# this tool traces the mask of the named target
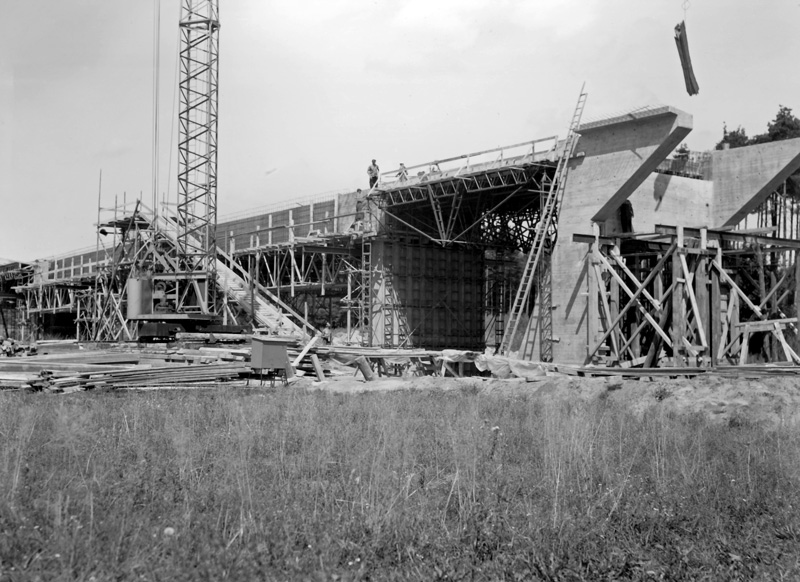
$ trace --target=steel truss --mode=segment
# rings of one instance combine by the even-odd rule
[[[183,302],[177,307],[185,312],[216,313],[215,281],[216,277],[217,175],[218,32],[220,27],[217,0],[183,0],[181,18],[179,25],[181,37],[179,96],[179,199],[178,203],[180,266],[175,272],[184,274],[178,284],[184,288],[179,294]]]
[[[360,288],[361,272],[360,241],[349,236],[323,236],[314,242],[303,241],[276,245],[266,245],[240,250],[234,253],[235,260],[241,269],[254,277],[259,286],[273,294],[308,322],[318,327],[327,323],[350,323],[348,329],[359,329],[358,301],[354,298]]]
[[[203,294],[206,283],[202,272],[191,278],[179,271],[180,259],[179,237],[176,217],[157,216],[140,201],[136,201],[132,211],[124,206],[106,210],[106,217],[98,224],[98,242],[93,261],[81,264],[81,270],[91,273],[69,279],[41,282],[41,274],[32,273],[25,284],[14,288],[24,296],[27,314],[71,312],[76,314],[77,338],[86,341],[129,341],[137,339],[139,316],[156,319],[158,314],[186,314],[179,307],[187,304],[187,296]],[[276,295],[249,277],[248,272],[218,248],[215,264],[216,281],[209,283],[223,292],[213,293],[219,303],[213,307],[227,324],[265,326],[274,333],[296,335],[313,332],[314,328]],[[141,283],[153,288],[153,302],[143,301],[138,289]]]
[[[370,195],[377,201],[369,221],[379,225],[377,240],[398,241],[414,244],[426,240],[445,248],[459,245],[482,250],[493,255],[495,260],[487,263],[486,279],[493,281],[486,288],[483,308],[485,313],[484,339],[502,332],[505,307],[509,300],[497,301],[498,293],[507,294],[510,289],[493,278],[490,269],[496,274],[510,270],[504,261],[513,262],[509,255],[515,251],[528,252],[532,243],[532,236],[541,215],[541,197],[549,191],[556,169],[556,160],[525,160],[505,161],[501,166],[484,168],[470,173],[443,175],[434,172],[410,183],[395,183]],[[368,345],[409,346],[414,344],[414,329],[410,329],[404,311],[403,302],[394,288],[392,268],[386,268],[381,258],[371,256],[371,242],[365,242],[362,263],[360,305],[367,306],[369,327],[362,335]]]
[[[548,184],[555,170],[554,164],[549,162],[533,162],[520,167],[512,166],[489,169],[478,174],[462,176],[449,176],[409,185],[397,185],[391,189],[381,190],[372,195],[379,205],[373,219],[384,227],[382,231],[390,235],[417,234],[443,246],[467,244],[489,248],[510,244],[518,248],[530,247],[530,223],[538,218],[540,196],[547,193]]]
[[[356,343],[397,347],[413,345],[414,331],[407,324],[402,299],[394,288],[392,268],[385,268],[383,258],[373,253],[373,244],[382,241],[401,241],[405,244],[428,240],[442,247],[465,245],[498,254],[496,279],[513,270],[513,251],[526,251],[530,248],[533,228],[540,216],[540,195],[549,191],[555,169],[555,160],[505,161],[501,167],[482,168],[476,173],[464,172],[458,175],[429,175],[422,181],[384,185],[371,193],[364,222],[376,226],[368,231],[354,231],[346,235],[321,235],[311,240],[303,239],[272,245],[268,244],[235,251],[235,260],[242,270],[253,274],[260,285],[277,295],[295,311],[318,324],[327,321],[346,326],[348,339]],[[503,313],[499,306],[508,304],[509,299],[497,300],[498,291],[507,295],[511,290],[497,279],[486,290],[486,335],[502,327]]]
[[[352,242],[350,237],[341,237],[330,246],[325,245],[323,239],[317,244],[300,243],[296,244],[285,244],[277,246],[266,245],[259,247],[241,250],[233,253],[237,260],[248,272],[255,267],[254,261],[258,260],[257,273],[259,283],[274,293],[293,297],[298,293],[314,290],[323,296],[332,293],[340,293],[347,287],[347,271],[350,265],[352,252]]]
[[[800,357],[796,354],[798,289],[795,282],[800,279],[800,263],[796,260],[800,241],[761,236],[757,233],[662,226],[652,235],[611,239],[576,234],[575,241],[588,242],[589,301],[588,306],[589,338],[588,361],[625,367],[694,366],[713,367],[724,363],[747,364],[755,349],[764,361],[783,361],[800,365]],[[764,256],[777,252],[793,258],[789,267],[781,267],[779,262],[765,265]]]

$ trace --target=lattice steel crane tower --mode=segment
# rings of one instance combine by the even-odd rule
[[[182,0],[181,18],[179,23],[180,35],[178,202],[178,234],[180,306],[182,311],[216,314],[217,142],[218,61],[218,32],[220,27],[217,0]]]

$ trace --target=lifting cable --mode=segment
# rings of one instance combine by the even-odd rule
[[[158,215],[159,158],[159,99],[160,77],[160,22],[161,4],[160,0],[154,0],[153,43],[153,78],[152,113],[153,117],[152,122],[152,157],[151,161],[152,183],[152,210],[155,219]]]

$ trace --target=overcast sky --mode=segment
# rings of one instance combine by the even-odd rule
[[[512,0],[220,0],[220,57],[218,207],[219,217],[287,199],[366,186],[368,161],[375,157],[384,170],[556,134],[564,136],[583,81],[589,93],[583,121],[649,104],[669,104],[694,115],[694,129],[686,141],[691,149],[710,149],[721,138],[723,125],[745,127],[749,135],[764,131],[782,103],[800,113],[799,36],[800,0]],[[154,6],[153,0],[22,0],[5,2],[0,33],[0,258],[31,260],[94,245],[100,170],[103,206],[112,206],[115,196],[152,198],[153,54]],[[174,126],[179,0],[161,0],[160,193],[175,198],[177,176]],[[672,28],[683,19],[685,3],[688,41],[701,94],[692,98],[686,94]]]

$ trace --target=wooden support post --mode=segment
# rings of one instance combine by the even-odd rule
[[[322,382],[325,379],[324,372],[317,354],[312,354],[310,356],[318,381]]]
[[[758,269],[757,276],[758,274],[759,304],[765,303],[767,293],[766,291],[765,268],[761,243],[756,242],[754,246]],[[767,361],[772,361],[771,338],[764,342],[763,349],[766,353]],[[747,342],[745,339],[745,346]]]
[[[794,286],[794,299],[795,315],[800,317],[800,252],[795,252]]]
[[[602,274],[600,266],[596,264],[594,266],[594,272],[600,288],[600,303],[603,309],[603,326],[608,337],[610,337],[612,346],[614,352],[613,356],[616,361],[619,361],[620,355],[617,338],[615,330],[616,326],[611,322],[616,322],[619,316],[611,318],[610,307],[605,286],[602,280]]]
[[[720,282],[719,273],[710,268],[711,282],[710,317],[709,328],[709,344],[711,360],[711,366],[716,367],[719,362],[718,349],[725,341],[722,335],[722,312]]]
[[[609,285],[608,307],[607,311],[609,322],[616,320],[619,314],[619,284],[616,279],[612,278]],[[620,330],[624,322],[621,321],[619,325],[615,329],[612,335],[615,339],[615,343],[617,346],[620,344],[621,336]],[[622,354],[618,352],[617,356],[618,360],[622,358]]]
[[[637,300],[644,290],[660,273],[668,258],[672,255],[676,248],[676,244],[674,242],[665,254],[658,262],[656,266],[642,283],[640,288],[631,296],[629,301],[620,313],[616,321],[612,322],[611,327],[615,326],[626,312],[633,307],[637,306],[641,307]],[[645,316],[648,320],[655,328],[657,333],[663,337],[671,346],[671,342],[661,327],[653,319],[649,314],[645,312]],[[590,359],[595,354],[607,337],[611,334],[611,330],[606,330],[601,339],[594,346],[589,355]]]
[[[766,298],[769,304],[768,311],[770,314],[774,314],[778,312],[777,298],[773,292],[778,290],[778,286],[777,279],[774,271],[770,271],[769,275],[770,277],[770,285],[771,289],[770,292]],[[771,335],[767,336],[769,339],[769,353],[771,361],[775,359],[778,348],[775,339],[778,337],[776,333],[775,338]],[[771,294],[772,300],[768,299]]]
[[[747,360],[749,349],[750,327],[745,323],[744,330],[742,336],[741,350],[739,356],[739,365],[742,366],[747,364]]]
[[[677,248],[673,256],[672,265],[672,275],[675,288],[672,295],[672,324],[671,328],[673,356],[673,366],[678,367],[684,367],[683,358],[681,354],[684,344],[683,340],[684,334],[685,319],[683,270],[679,254],[683,252],[683,226],[677,226]]]
[[[729,324],[732,338],[738,332],[740,320],[739,307],[739,296],[731,293],[728,300],[732,302],[731,308],[729,308],[730,313]],[[741,347],[738,339],[733,342],[732,349],[734,353],[739,351]]]
[[[658,334],[654,334],[653,338],[648,351],[643,367],[647,368],[652,367],[657,363],[663,342],[663,338]],[[671,303],[668,302],[664,304],[662,309],[658,324],[663,328],[667,323],[671,314]],[[675,283],[670,287],[674,290]]]
[[[696,282],[696,277],[693,277],[689,269],[685,254],[680,254],[679,256],[686,281],[684,287],[691,306],[695,316],[695,322],[700,343],[703,347],[708,348],[705,331],[705,327],[700,319],[700,309],[692,284]]]
[[[365,356],[358,356],[354,361],[359,369],[362,373],[366,381],[372,381],[375,377],[373,372]]]
[[[462,374],[459,374],[453,366],[449,363],[442,360],[442,366],[443,364],[442,372],[442,376],[446,376],[445,370],[450,372],[451,376],[459,378],[462,377]]]
[[[287,381],[295,376],[295,371],[289,360],[287,355],[287,357],[285,365],[285,371],[286,379]]]
[[[709,281],[708,278],[708,262],[705,254],[702,253],[696,257],[695,284],[695,295],[698,311],[696,314],[697,326],[703,330],[704,343],[706,350],[703,356],[703,365],[707,366],[711,364],[712,343],[711,340],[712,333],[710,315]],[[707,230],[704,226],[701,231],[700,247],[702,251],[707,251]]]
[[[596,240],[591,246],[590,253],[586,256],[588,288],[588,299],[587,303],[588,315],[587,329],[588,331],[587,352],[586,357],[588,363],[591,356],[588,352],[590,347],[596,344],[600,331],[599,320],[600,316],[599,311],[599,286],[601,282],[595,277],[597,262],[594,257],[598,244],[596,234]]]

